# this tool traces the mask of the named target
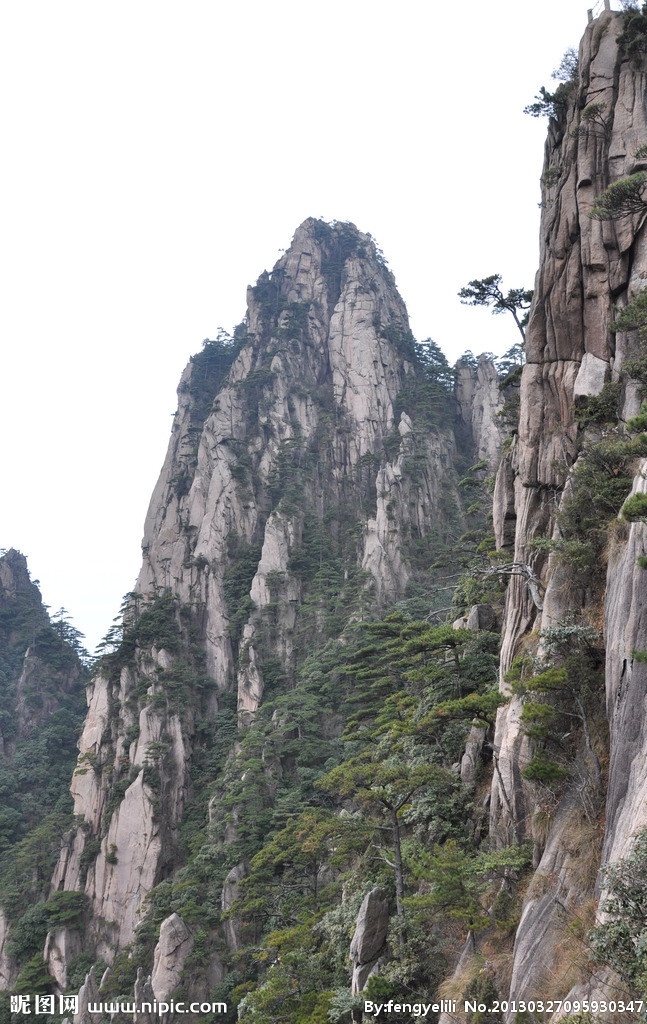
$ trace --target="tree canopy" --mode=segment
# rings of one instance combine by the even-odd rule
[[[488,306],[495,315],[507,312],[511,314],[522,337],[525,342],[525,328],[528,322],[529,310],[534,291],[522,288],[514,288],[504,293],[501,286],[503,277],[499,274],[494,274],[482,279],[476,279],[471,281],[459,291],[458,295],[463,304],[475,306]]]
[[[591,213],[592,218],[600,220],[610,220],[633,214],[639,214],[647,211],[647,196],[645,192],[647,185],[647,172],[639,171],[608,186],[606,190],[596,197]]]

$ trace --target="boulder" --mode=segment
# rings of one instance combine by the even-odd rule
[[[477,631],[479,630],[494,631],[496,627],[496,615],[493,608],[489,605],[485,604],[471,606],[467,619],[466,629]]]
[[[353,963],[352,991],[355,996],[363,990],[370,975],[376,967],[385,949],[389,920],[389,904],[385,889],[377,887],[369,892],[364,899],[360,908],[350,949],[350,956]]]
[[[167,1001],[171,994],[179,984],[184,965],[193,948],[194,940],[191,932],[183,920],[176,912],[162,922],[160,929],[159,939],[154,952],[154,962],[151,983],[155,998],[159,1001]]]

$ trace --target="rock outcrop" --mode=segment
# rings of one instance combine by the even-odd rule
[[[97,980],[95,967],[93,966],[82,984],[78,994],[78,999],[77,1010],[74,1016],[74,1024],[91,1024],[96,1014],[88,1009],[91,1005],[95,1006],[100,1000],[99,989]]]
[[[492,359],[486,355],[480,355],[475,364],[466,358],[459,360],[457,367],[456,394],[460,419],[473,439],[476,457],[480,461],[484,461],[490,473],[497,469],[500,461],[504,433],[501,422],[501,415],[506,400],[500,385],[499,375]]]
[[[628,855],[634,834],[647,826],[647,725],[644,712],[647,687],[647,665],[636,656],[647,649],[647,609],[645,601],[645,570],[640,567],[638,559],[647,555],[647,529],[644,523],[636,522],[625,527],[626,538],[621,537],[611,550],[609,559],[605,627],[607,642],[606,680],[607,710],[610,733],[610,755],[606,828],[604,846],[604,862],[614,862]],[[642,462],[631,493],[645,493],[647,489],[645,474],[647,464]]]
[[[385,950],[389,924],[389,906],[388,893],[379,887],[371,890],[365,897],[360,908],[350,949],[350,957],[353,965],[352,982],[352,992],[355,996],[365,988],[368,978],[375,970]]]
[[[321,598],[313,599],[321,566],[334,573],[336,599],[381,609],[405,596],[428,536],[435,532],[457,537],[464,519],[454,470],[456,442],[451,426],[437,426],[429,399],[415,398],[424,377],[395,281],[369,238],[351,225],[308,220],[300,226],[286,255],[248,291],[248,311],[231,344],[209,341],[183,372],[169,447],[145,523],[142,572],[127,605],[123,628],[88,689],[88,708],[72,790],[78,824],[66,837],[52,888],[86,892],[90,908],[88,938],[109,964],[117,951],[133,942],[151,889],[172,872],[178,847],[178,831],[191,790],[191,769],[201,744],[235,690],[240,728],[253,722],[268,686],[294,685],[297,638],[320,633],[326,615]],[[496,400],[490,364],[478,368],[486,392],[474,425],[487,458],[495,447],[493,419]],[[172,990],[167,970],[162,980],[166,935],[161,933],[152,984],[156,993]],[[223,883],[224,906],[233,900],[244,869],[239,865]],[[237,922],[227,917],[221,933],[233,951],[238,947]],[[229,824],[226,841],[235,840],[235,825]],[[470,381],[471,397],[478,394],[479,381]]]
[[[177,986],[181,978],[185,963],[193,948],[194,942],[193,935],[179,915],[175,913],[163,921],[160,927],[159,940],[154,953],[154,959],[151,983],[155,999],[159,1002],[165,1002]]]

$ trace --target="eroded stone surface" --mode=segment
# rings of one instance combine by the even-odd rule
[[[183,972],[185,963],[193,948],[194,941],[191,931],[176,912],[163,921],[160,927],[159,939],[154,952],[154,959],[151,983],[155,998],[159,1001],[167,1001],[179,983]]]
[[[534,545],[535,538],[559,538],[555,516],[569,492],[568,476],[579,451],[575,405],[598,393],[635,349],[635,337],[610,331],[615,305],[624,306],[647,282],[647,241],[640,216],[602,222],[588,217],[595,198],[611,182],[636,171],[636,151],[646,138],[645,73],[617,54],[621,15],[604,11],[587,29],[580,48],[580,81],[567,107],[563,125],[551,120],[545,154],[544,182],[552,171],[558,182],[545,189],[540,236],[540,263],[527,337],[527,362],[522,375],[519,432],[512,450],[499,468],[495,490],[494,519],[498,547],[513,550],[514,561],[530,564],[542,584],[543,610],[534,606],[523,578],[512,578],[507,591],[501,655],[501,684],[516,654],[541,652],[541,630],[563,622],[573,613],[599,621],[599,600],[574,592],[567,570],[554,552],[549,557]],[[544,813],[539,792],[520,774],[533,751],[521,727],[519,697],[498,712],[494,742],[495,764],[491,798],[491,838],[500,845],[526,837],[534,838],[538,880],[525,903],[515,945],[510,998],[531,997],[560,966],[559,951],[565,932],[559,904],[570,913],[592,888],[598,863],[589,863],[584,874],[569,835],[575,813],[598,814],[600,794],[590,764],[578,764],[580,796],[575,799],[576,786],[568,789],[545,836],[536,825]],[[607,700],[611,733],[611,760],[603,863],[627,854],[635,830],[647,824],[644,806],[647,737],[643,735],[645,674],[630,652],[647,644],[641,606],[642,579],[635,558],[645,550],[642,524],[620,529],[611,544],[606,602]],[[581,111],[591,102],[603,103],[609,136],[581,129]],[[638,403],[635,387],[625,387],[623,417],[635,415]],[[563,985],[579,992],[585,980],[563,978]],[[538,892],[545,877],[546,892]]]
[[[83,944],[79,932],[73,929],[57,928],[52,930],[47,934],[44,952],[44,959],[47,965],[47,969],[61,992],[67,990],[67,967],[82,952]]]
[[[355,572],[373,609],[402,598],[414,572],[415,547],[446,516],[462,518],[455,478],[455,442],[452,430],[430,429],[424,415],[395,402],[413,373],[406,309],[371,239],[349,225],[328,226],[309,219],[298,229],[288,253],[248,293],[247,326],[228,374],[205,391],[206,371],[198,355],[183,372],[168,451],[145,521],[142,569],[125,619],[132,622],[158,596],[172,594],[191,615],[215,690],[178,706],[166,685],[179,655],[139,642],[120,670],[99,672],[88,691],[88,708],[72,790],[79,823],[65,839],[53,883],[56,889],[83,890],[90,900],[89,940],[108,963],[134,936],[148,892],[171,871],[177,844],[177,832],[187,798],[196,721],[210,721],[224,693],[237,691],[240,726],[244,728],[253,718],[265,694],[264,662],[295,683],[294,637],[306,584],[292,568],[313,522],[324,523],[330,510],[340,510],[338,530],[354,531],[348,574]],[[470,391],[469,427],[488,461],[496,452],[495,417],[500,400],[491,363],[481,361]],[[243,602],[244,617],[233,604],[229,573],[241,551],[251,566],[235,599]],[[222,905],[230,905],[243,870],[241,865],[225,881]],[[222,930],[231,949],[238,948],[237,922],[227,919]],[[223,838],[235,840],[236,822],[233,814]],[[340,262],[339,252],[350,238],[350,255]],[[178,628],[187,629],[185,620],[178,614]],[[214,977],[223,968],[214,961]]]
[[[365,897],[360,908],[350,949],[350,957],[353,965],[352,984],[352,991],[355,996],[363,990],[370,975],[374,970],[385,950],[389,919],[389,905],[386,891],[378,887],[371,890]]]
[[[460,419],[469,430],[474,442],[477,461],[484,460],[490,473],[496,470],[500,459],[503,436],[500,415],[506,400],[499,386],[499,375],[492,359],[485,355],[480,355],[475,368],[468,361],[460,360],[457,365],[456,393]]]
[[[93,965],[78,993],[78,1007],[73,1019],[75,1024],[93,1024],[96,1018],[96,1013],[90,1013],[89,1008],[90,1004],[96,1004],[100,999],[98,986],[96,976],[95,968]]]
[[[604,852],[604,861],[615,861],[628,855],[636,832],[647,826],[647,665],[637,660],[634,653],[647,650],[647,571],[638,566],[637,559],[647,554],[647,527],[641,521],[624,526],[626,541],[620,535],[611,549],[608,572],[605,631],[607,640],[606,657],[607,711],[609,721],[611,749],[607,798],[607,824]],[[647,494],[647,460],[643,460],[631,494]]]

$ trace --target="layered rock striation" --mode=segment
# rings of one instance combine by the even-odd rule
[[[514,563],[530,567],[541,583],[540,608],[523,574],[512,576],[507,590],[501,658],[501,687],[510,692],[505,679],[515,657],[546,654],[541,632],[565,626],[604,631],[610,759],[605,815],[601,776],[583,742],[558,805],[547,790],[523,777],[536,747],[522,726],[523,698],[516,696],[499,712],[494,743],[496,764],[491,797],[491,837],[495,846],[532,838],[537,875],[524,906],[513,955],[510,998],[530,998],[558,976],[563,997],[591,971],[586,954],[569,959],[569,971],[564,971],[564,934],[569,922],[588,913],[595,897],[597,869],[627,854],[637,830],[644,826],[645,739],[641,728],[645,667],[631,653],[645,647],[644,574],[635,561],[645,548],[642,522],[612,530],[602,557],[608,559],[608,584],[583,580],[564,553],[564,515],[577,485],[577,474],[591,447],[623,436],[623,425],[637,409],[636,385],[622,374],[625,361],[638,352],[636,334],[611,331],[616,307],[626,305],[645,285],[647,270],[643,213],[607,220],[591,217],[594,201],[610,184],[643,168],[641,149],[647,141],[645,60],[628,56],[619,41],[624,15],[606,11],[588,25],[580,48],[579,68],[572,82],[562,88],[550,121],[543,173],[540,262],[527,337],[527,362],[522,374],[519,430],[499,468],[495,493],[495,529],[499,548],[512,547]],[[586,417],[592,401],[611,394],[609,385],[616,384],[619,406],[615,416]],[[598,721],[597,758],[606,759],[603,725]],[[643,491],[642,466],[634,460],[635,490]],[[603,972],[598,975],[600,994],[604,991]]]
[[[250,725],[268,691],[294,686],[298,654],[325,636],[331,601],[349,616],[389,605],[416,590],[421,553],[431,537],[444,543],[461,533],[463,518],[455,475],[456,443],[451,424],[452,398],[444,398],[451,416],[437,414],[425,391],[425,379],[395,282],[371,239],[350,225],[307,220],[297,231],[289,251],[248,292],[248,315],[231,342],[208,342],[183,372],[168,453],[145,520],[142,573],[128,601],[123,628],[88,689],[88,710],[72,787],[78,824],[67,836],[53,883],[55,889],[84,891],[90,904],[88,935],[98,954],[111,963],[116,951],[132,943],[145,913],[147,894],[178,865],[178,831],[193,790],[191,779],[198,751],[218,742],[219,721],[234,697],[240,729]],[[155,962],[154,992],[169,992],[173,982],[161,951]],[[160,933],[160,949],[184,929],[180,918]],[[236,922],[226,920],[223,938],[236,948]],[[489,397],[479,423],[487,419],[493,401]],[[245,872],[242,864],[233,870],[237,881]]]

